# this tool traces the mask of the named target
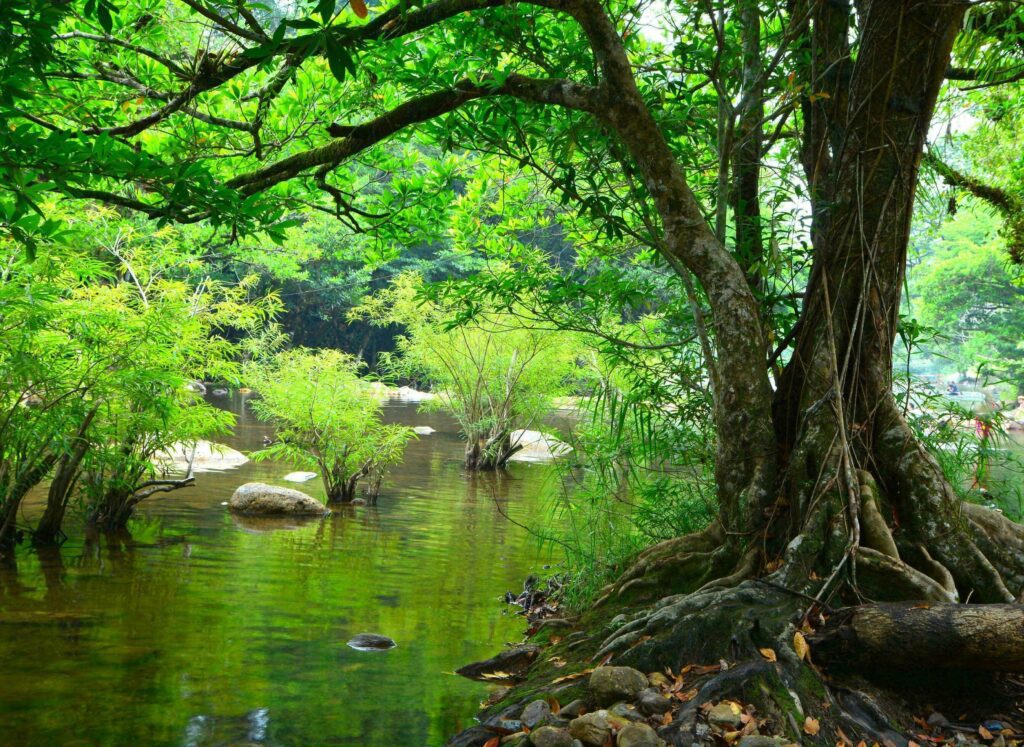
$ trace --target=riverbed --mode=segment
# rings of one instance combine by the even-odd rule
[[[296,525],[234,518],[222,506],[239,484],[255,480],[279,484],[294,465],[264,462],[219,473],[199,473],[196,485],[143,503],[126,536],[86,539],[72,521],[69,541],[58,551],[41,555],[25,547],[18,553],[17,572],[0,569],[0,745],[437,745],[470,723],[489,687],[451,674],[458,666],[493,655],[508,641],[520,641],[525,625],[499,599],[557,558],[516,522],[529,524],[541,515],[553,468],[544,464],[513,464],[506,475],[465,475],[460,465],[462,447],[455,422],[442,414],[419,414],[414,404],[391,402],[385,408],[387,420],[436,428],[409,445],[404,462],[390,473],[376,506],[347,507],[322,520]],[[235,433],[221,441],[244,452],[258,449],[271,430],[254,419],[242,396],[222,402],[239,414]],[[354,634],[369,632],[391,636],[398,648],[379,652],[354,651],[345,644]],[[316,481],[294,486],[322,499],[322,486]]]

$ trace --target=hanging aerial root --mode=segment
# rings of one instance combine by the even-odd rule
[[[839,610],[831,616],[825,625],[808,638],[815,663],[831,668],[860,669],[874,671],[881,669],[908,670],[927,668],[973,669],[1024,672],[1024,607],[1010,604],[973,605],[946,603],[905,603],[868,605]]]

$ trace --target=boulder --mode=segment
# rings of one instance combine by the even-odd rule
[[[589,686],[592,697],[599,706],[609,705],[620,700],[634,700],[644,690],[649,686],[648,679],[641,671],[628,667],[606,667],[599,667],[590,675]]]
[[[435,429],[429,426],[413,426],[413,432],[418,435],[429,435],[435,433],[436,431]]]
[[[309,495],[293,489],[253,482],[242,485],[235,491],[228,503],[228,510],[239,513],[266,516],[322,516],[331,513],[324,505]]]
[[[190,468],[195,472],[230,469],[246,464],[250,461],[244,454],[227,446],[203,440],[192,443],[179,442],[155,454],[152,461],[160,468],[168,471],[187,472]]]
[[[355,636],[347,642],[348,646],[354,649],[362,651],[378,651],[391,649],[397,646],[396,642],[392,639],[386,636],[375,634],[363,633]]]
[[[572,452],[572,447],[550,435],[535,430],[516,430],[510,435],[511,443],[515,446],[522,447],[510,457],[510,461],[536,462],[549,461],[557,457],[564,456]]]
[[[550,726],[543,726],[530,733],[530,741],[533,747],[572,747],[573,743],[573,738],[566,730]]]
[[[665,743],[649,725],[641,723],[630,723],[624,727],[617,733],[617,747],[662,747]]]
[[[593,747],[602,747],[608,739],[611,733],[611,728],[604,711],[584,714],[570,722],[569,727],[570,735],[584,744]]]
[[[282,479],[285,481],[298,483],[307,482],[316,478],[317,477],[317,473],[305,471],[299,471],[297,472],[292,472],[286,475]]]
[[[730,701],[724,701],[711,708],[708,712],[707,719],[710,724],[725,731],[734,731],[740,729],[743,725],[742,710],[738,703]]]

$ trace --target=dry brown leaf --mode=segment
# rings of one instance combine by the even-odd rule
[[[496,736],[491,738],[485,743],[484,747],[498,747],[500,744],[500,737]]]
[[[820,730],[820,724],[818,720],[808,716],[805,720],[803,727],[803,731],[807,734],[813,736],[817,735]]]
[[[558,714],[561,707],[558,699],[553,696],[548,696],[546,700],[553,714]]]
[[[769,648],[760,648],[759,651],[762,656],[769,662],[777,662],[777,654],[773,649]]]
[[[590,668],[574,673],[554,679],[551,684],[556,684],[581,678],[592,673],[593,669]]]
[[[364,0],[349,0],[350,7],[359,18],[364,19],[368,16],[368,10]]]
[[[795,651],[799,659],[804,660],[809,660],[810,649],[805,637],[802,632],[798,630],[794,635],[793,643]]]
[[[981,737],[986,740],[991,740],[994,738],[991,732],[982,725],[979,725],[978,732]]]
[[[559,643],[563,640],[561,636],[551,636],[549,639],[549,643],[553,645],[557,645]]]
[[[671,712],[667,712],[662,715],[661,721],[662,725],[670,725],[673,720],[673,716]]]
[[[510,673],[502,671],[495,671],[480,675],[482,679],[491,680],[503,680],[512,679],[515,677]]]
[[[685,692],[675,692],[673,695],[676,699],[682,702],[688,702],[694,698],[695,698],[698,692],[698,688],[693,688]]]

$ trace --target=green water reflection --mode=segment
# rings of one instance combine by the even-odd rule
[[[355,507],[314,522],[285,529],[231,518],[221,504],[238,484],[255,479],[277,482],[291,467],[264,463],[221,474],[201,474],[198,486],[150,503],[132,525],[130,537],[82,540],[80,531],[57,554],[20,553],[17,571],[0,571],[0,743],[15,745],[436,745],[470,722],[487,687],[449,674],[458,666],[493,654],[504,642],[521,637],[523,621],[503,615],[497,598],[547,561],[534,539],[501,514],[527,522],[539,513],[548,467],[516,464],[504,479],[463,476],[458,459],[462,451],[452,423],[440,415],[417,415],[411,405],[389,409],[391,419],[436,427],[439,432],[414,443],[375,507]],[[398,648],[385,652],[357,652],[345,645],[358,632],[379,632],[397,640]],[[265,431],[243,413],[234,442],[242,449],[257,447]],[[316,494],[320,485],[308,482],[303,488]]]

